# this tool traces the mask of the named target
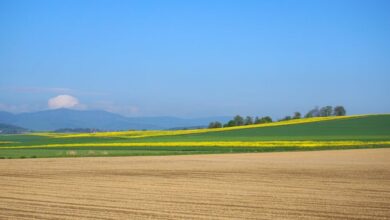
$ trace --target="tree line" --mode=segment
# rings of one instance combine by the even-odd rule
[[[207,128],[216,128],[229,127],[247,125],[256,124],[260,124],[273,122],[273,120],[270,116],[258,117],[254,118],[250,116],[243,117],[237,114],[233,119],[228,121],[225,125],[218,121],[211,122]],[[342,106],[338,106],[334,107],[330,106],[325,106],[320,108],[316,107],[307,112],[304,116],[304,118],[318,117],[341,116],[346,116],[346,109]],[[296,112],[291,116],[287,116],[277,121],[284,121],[289,120],[298,119],[302,118],[302,114],[300,112]]]

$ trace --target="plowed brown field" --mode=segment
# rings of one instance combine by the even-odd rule
[[[0,160],[0,219],[29,219],[33,218],[44,219],[329,219],[333,218],[346,219],[390,219],[390,149],[357,150],[240,154],[138,157],[94,158],[26,159]]]

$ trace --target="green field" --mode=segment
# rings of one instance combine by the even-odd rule
[[[216,129],[205,129],[178,131],[139,131],[117,132],[106,132],[91,134],[73,134],[39,133],[12,135],[0,135],[0,158],[24,158],[47,157],[111,156],[162,155],[219,153],[248,152],[294,151],[305,150],[345,149],[366,148],[377,148],[390,147],[390,114],[372,115],[303,119],[265,124]]]

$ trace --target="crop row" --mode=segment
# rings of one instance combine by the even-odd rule
[[[138,147],[206,147],[291,147],[324,147],[357,146],[390,146],[390,141],[255,141],[251,142],[245,141],[211,141],[199,141],[195,142],[155,142],[151,143],[135,142],[103,143],[86,143],[48,144],[24,146],[4,146],[0,149],[20,149],[43,148],[70,147]]]

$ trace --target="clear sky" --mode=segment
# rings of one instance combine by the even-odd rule
[[[350,114],[390,112],[390,1],[386,0],[330,0],[230,1],[226,0],[216,1],[154,1],[78,0],[38,1],[0,0],[0,110],[18,112],[42,110],[61,106],[82,109],[102,109],[130,116],[169,116],[192,117],[226,115],[268,115],[279,117],[298,111],[305,112],[314,106],[333,105],[344,105]]]

